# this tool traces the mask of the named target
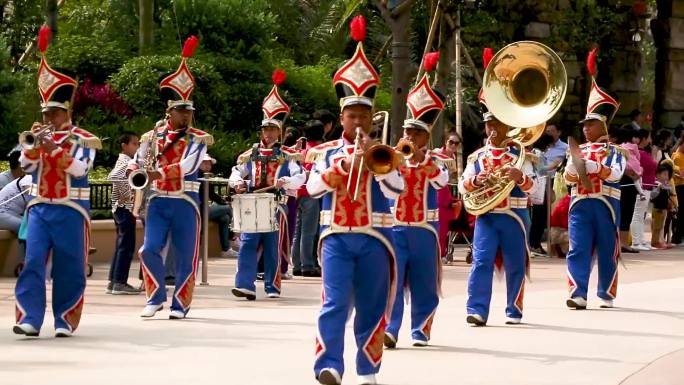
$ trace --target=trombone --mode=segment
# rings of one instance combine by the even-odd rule
[[[416,150],[412,142],[406,139],[401,139],[395,148],[386,144],[389,132],[389,115],[387,111],[381,111],[373,114],[373,127],[376,128],[382,123],[381,143],[375,144],[368,149],[360,160],[358,166],[359,170],[356,177],[353,197],[353,201],[357,201],[358,197],[362,174],[364,166],[372,173],[378,175],[383,175],[395,170],[399,167],[402,158],[406,160],[411,158],[414,154]],[[361,139],[361,127],[357,127],[353,155],[359,150]],[[347,191],[350,191],[353,179],[350,175],[356,166],[356,156],[353,156],[350,168],[350,173],[347,183]]]

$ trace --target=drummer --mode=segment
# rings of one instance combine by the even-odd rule
[[[237,164],[232,170],[229,180],[230,186],[234,188],[237,194],[248,193],[261,190],[279,195],[286,190],[295,191],[304,184],[306,177],[298,161],[300,157],[299,153],[282,146],[279,142],[284,121],[290,109],[278,93],[278,87],[285,79],[285,71],[275,69],[273,76],[274,86],[263,102],[262,107],[264,118],[261,124],[260,141],[238,157]],[[241,233],[241,247],[239,251],[235,286],[232,290],[232,295],[249,300],[256,300],[255,282],[257,271],[257,248],[261,243],[263,247],[262,258],[264,258],[264,287],[268,298],[279,298],[281,291],[281,280],[278,253],[280,240],[288,234],[282,234],[277,230],[270,232],[255,233],[245,232]],[[286,220],[283,210],[279,210],[275,218],[280,222]],[[233,215],[241,215],[236,211]]]

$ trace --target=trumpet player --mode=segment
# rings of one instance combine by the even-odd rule
[[[512,145],[506,135],[512,128],[499,120],[487,107],[482,92],[480,99],[488,140],[484,146],[469,156],[466,167],[459,181],[459,191],[470,192],[485,188],[495,181],[490,180],[495,174],[507,181],[515,182],[514,188],[497,206],[476,218],[473,242],[473,260],[468,282],[467,323],[473,326],[485,326],[488,319],[494,269],[503,267],[505,272],[507,295],[506,324],[520,324],[523,314],[524,282],[528,266],[527,227],[529,220],[527,193],[534,188],[536,181],[530,160],[525,159],[520,169],[515,166],[520,157],[525,157],[524,148]]]
[[[27,207],[28,222],[26,256],[25,265],[16,283],[16,324],[13,329],[14,333],[29,336],[38,336],[44,320],[46,304],[46,263],[52,257],[52,304],[56,337],[70,337],[79,325],[84,301],[83,295],[86,283],[85,267],[88,253],[90,217],[88,173],[94,161],[96,150],[101,148],[100,140],[89,132],[73,125],[71,121],[72,99],[78,83],[72,76],[55,70],[48,65],[45,54],[50,36],[50,29],[44,25],[39,32],[38,44],[41,54],[41,60],[38,72],[38,87],[42,101],[41,106],[43,123],[34,123],[29,133],[22,135],[23,150],[20,159],[21,166],[32,178],[30,193],[33,197]]]
[[[145,318],[152,317],[162,308],[167,299],[165,287],[165,269],[161,254],[169,237],[176,253],[175,268],[175,286],[169,315],[169,319],[184,319],[190,309],[193,295],[198,258],[200,225],[198,167],[207,151],[207,147],[213,143],[213,136],[191,126],[194,108],[193,102],[189,99],[195,85],[186,63],[187,58],[192,56],[198,44],[197,37],[191,36],[184,44],[181,63],[177,71],[164,78],[160,84],[162,99],[166,102],[168,118],[163,125],[157,127],[152,138],[144,134],[141,150],[145,155],[143,170],[152,191],[146,208],[145,231],[143,246],[140,253],[147,303],[140,315]],[[134,163],[128,166],[134,170],[138,165]]]
[[[426,346],[430,338],[431,328],[439,300],[439,291],[441,271],[439,239],[438,232],[437,190],[446,186],[448,182],[447,165],[455,166],[452,158],[427,150],[433,123],[444,107],[444,103],[438,93],[430,87],[428,73],[434,69],[438,60],[438,53],[429,53],[424,60],[426,73],[421,80],[408,94],[407,105],[409,118],[404,121],[404,136],[398,145],[400,152],[407,152],[403,147],[413,148],[412,153],[407,154],[405,163],[398,168],[405,181],[405,187],[394,203],[393,215],[394,219],[393,238],[397,259],[397,289],[391,316],[384,337],[385,347],[392,348],[396,347],[403,316],[405,291],[400,289],[406,287],[410,293],[411,303],[411,337],[413,346]]]
[[[351,35],[358,43],[354,55],[334,74],[333,81],[340,102],[341,112],[340,119],[343,130],[342,138],[316,146],[307,152],[307,160],[315,163],[306,186],[311,198],[322,198],[322,209],[320,215],[321,231],[319,243],[323,285],[323,303],[318,319],[314,371],[314,375],[321,384],[333,385],[341,383],[344,372],[343,358],[345,325],[353,307],[355,311],[354,330],[357,345],[356,368],[359,384],[375,384],[382,358],[386,319],[394,297],[395,283],[395,255],[391,240],[392,217],[387,199],[396,199],[404,189],[403,179],[396,169],[381,175],[371,173],[368,168],[369,164],[361,165],[363,154],[375,144],[367,134],[371,131],[373,100],[380,80],[377,72],[365,56],[361,43],[365,36],[365,18],[356,15],[351,24]]]
[[[239,156],[237,162],[230,175],[229,184],[240,194],[255,190],[272,187],[276,190],[296,190],[304,184],[306,176],[298,162],[300,156],[298,152],[284,146],[279,143],[284,121],[291,109],[279,95],[278,86],[284,82],[286,75],[283,70],[276,69],[272,77],[274,86],[261,105],[264,116],[261,125],[260,142]],[[277,212],[276,217],[279,222],[279,230],[268,232],[241,233],[240,237],[241,243],[235,280],[235,287],[231,290],[234,297],[256,300],[256,290],[255,281],[257,273],[257,248],[263,243],[264,273],[264,290],[269,298],[277,298],[281,296],[280,250],[284,250],[283,243],[287,242],[287,219],[283,212]]]
[[[625,168],[626,156],[619,147],[607,143],[607,128],[619,107],[619,102],[604,89],[599,88],[595,80],[596,70],[596,48],[590,52],[587,61],[587,67],[592,77],[592,84],[585,119],[581,121],[586,142],[575,152],[571,151],[564,174],[566,182],[572,186],[569,219],[569,229],[570,247],[567,257],[569,296],[565,304],[570,308],[585,309],[587,305],[588,282],[595,254],[598,266],[598,295],[602,308],[611,308],[617,293],[617,264],[620,253],[619,231],[620,187],[619,183]]]

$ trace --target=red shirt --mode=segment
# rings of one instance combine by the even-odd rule
[[[567,195],[561,199],[554,208],[551,214],[551,218],[550,223],[551,227],[557,227],[565,229],[568,229],[570,197],[570,195]]]

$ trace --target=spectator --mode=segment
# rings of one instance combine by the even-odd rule
[[[296,127],[292,126],[288,126],[285,130],[283,137],[282,145],[287,147],[291,147],[295,146],[298,140],[302,135],[300,130]]]
[[[671,204],[671,197],[674,196],[674,187],[669,183],[673,175],[673,170],[672,165],[666,162],[662,162],[658,167],[656,171],[656,187],[650,192],[650,197],[653,204],[652,219],[652,226],[651,247],[658,249],[666,249],[673,246],[664,242],[665,237],[663,235],[665,221],[667,212]]]
[[[552,144],[544,154],[545,161],[547,165],[547,170],[549,170],[551,179],[555,175],[555,171],[561,163],[565,160],[569,145],[561,140],[562,130],[555,124],[548,124],[546,128],[546,134],[550,135],[553,140]]]
[[[675,225],[675,230],[672,239],[672,243],[682,245],[684,238],[684,134],[682,134],[673,150],[672,159],[674,166],[675,175],[674,178],[674,182],[678,203],[678,210],[677,219]]]
[[[620,203],[620,234],[621,248],[622,252],[633,253],[640,251],[629,246],[629,233],[637,198],[645,201],[646,197],[641,186],[641,175],[643,171],[640,162],[640,155],[638,145],[633,143],[633,137],[638,136],[637,132],[629,128],[621,128],[616,131],[617,140],[616,143],[627,152],[627,159],[625,171],[620,181],[621,188]]]
[[[640,110],[636,109],[634,109],[630,114],[630,118],[631,122],[627,124],[626,124],[621,128],[631,129],[637,131],[642,129],[641,125],[643,124],[644,118],[643,120],[643,115]]]
[[[28,201],[28,194],[24,193],[31,187],[31,176],[27,175],[16,179],[3,187],[0,191],[0,200],[3,204],[0,207],[0,230],[8,230],[16,234],[18,233]]]
[[[202,183],[199,190],[200,202],[200,211],[202,214],[204,204],[209,203],[208,212],[208,219],[218,224],[219,239],[221,247],[221,258],[236,258],[238,253],[230,248],[231,231],[230,227],[232,220],[232,209],[223,198],[216,193],[213,189],[209,188],[209,202],[204,202],[203,197],[204,183]],[[206,153],[199,166],[199,178],[208,177],[211,173],[212,167],[217,161]]]
[[[558,201],[551,214],[549,236],[552,253],[556,255],[559,258],[565,258],[569,247],[569,239],[568,235],[570,195],[568,194]]]
[[[0,189],[1,189],[11,182],[15,180],[24,176],[24,173],[20,165],[19,160],[21,153],[20,151],[13,150],[8,156],[9,165],[10,169],[1,173],[0,174]]]
[[[335,127],[336,116],[327,110],[317,110],[312,116],[313,120],[317,120],[323,123],[324,131],[322,142],[333,140],[339,139],[341,136],[341,129]]]
[[[132,295],[139,294],[140,290],[128,284],[129,272],[135,250],[136,238],[136,219],[132,213],[134,197],[126,177],[126,169],[139,147],[139,139],[136,134],[129,132],[124,132],[120,136],[118,141],[121,151],[115,165],[107,177],[112,183],[112,210],[117,232],[117,237],[115,253],[112,259],[109,274],[109,282],[105,293],[116,295]]]
[[[448,234],[451,222],[455,217],[453,206],[453,200],[454,194],[452,194],[451,188],[446,187],[437,191],[439,226],[439,241],[442,259],[450,262],[450,256],[446,255],[448,248]],[[456,159],[460,151],[462,144],[461,137],[455,132],[448,132],[443,147],[436,150],[442,154],[451,158]],[[453,186],[458,183],[458,176],[454,173],[450,173],[449,184]]]
[[[639,147],[640,165],[642,169],[642,187],[647,196],[655,185],[655,175],[657,166],[657,162],[652,158],[650,150],[649,152],[651,139],[649,130],[642,129],[637,132],[639,136]],[[649,199],[637,199],[636,201],[630,229],[632,237],[632,248],[643,251],[652,249],[650,244],[644,240],[644,223],[649,203]]]
[[[549,173],[554,170],[562,161],[554,153],[550,153],[551,146],[559,142],[562,143],[560,139],[556,139],[548,133],[544,133],[533,145],[533,153],[537,156],[538,160],[535,165],[535,172],[537,179],[537,183],[534,190],[530,194],[532,202],[531,215],[531,223],[529,241],[531,252],[541,255],[547,255],[547,251],[542,247],[541,243],[544,232],[547,226],[547,202],[546,185]],[[551,160],[550,164],[547,162]],[[552,125],[552,131],[554,126]]]
[[[318,241],[318,237],[320,206],[319,200],[311,198],[308,193],[304,184],[297,192],[297,216],[296,220],[292,251],[293,275],[297,276],[314,277],[320,277],[321,273],[314,258],[315,254],[314,250]],[[325,131],[325,126],[321,120],[310,120],[306,124],[304,133],[306,137],[306,145],[302,151],[304,162],[304,167],[307,177],[314,163],[309,161],[305,157],[309,150],[322,142]]]

